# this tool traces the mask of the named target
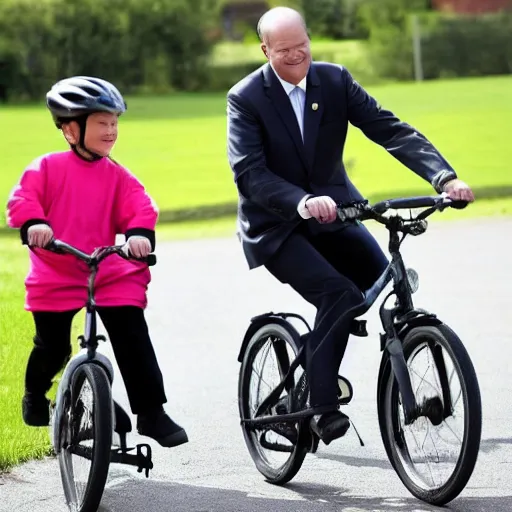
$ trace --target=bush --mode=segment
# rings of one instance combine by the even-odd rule
[[[458,16],[448,15],[426,16],[421,17],[422,35],[422,59],[425,78],[456,77],[508,74],[512,72],[512,45],[510,35],[512,31],[512,13],[502,13],[477,16]]]
[[[363,0],[301,0],[300,5],[301,9],[312,35],[315,36],[336,39],[355,39],[366,38],[368,33],[359,16],[359,10]]]
[[[424,12],[427,7],[427,0],[364,0],[360,10],[361,18],[369,33],[368,46],[368,58],[371,66],[377,75],[383,78],[389,78],[407,80],[413,78],[413,67],[412,38],[410,20],[410,15],[412,11]]]
[[[217,13],[217,0],[83,0],[4,0],[0,5],[0,60],[3,84],[12,96],[20,98],[40,99],[53,82],[65,76],[83,74],[100,76],[115,83],[124,92],[131,92],[149,85],[161,90],[172,89],[195,90],[201,87],[207,76],[206,63],[214,42],[211,36]]]
[[[423,71],[426,78],[479,76],[497,74],[509,74],[512,69],[512,43],[510,37],[512,30],[512,14],[507,12],[474,16],[447,14],[427,11],[427,2],[423,0],[365,0],[360,12],[369,31],[368,57],[376,74],[382,77],[403,80],[411,80],[414,76],[411,14],[417,15],[420,27]]]

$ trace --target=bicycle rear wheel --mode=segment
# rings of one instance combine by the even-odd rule
[[[403,483],[412,494],[423,501],[440,506],[452,501],[463,490],[470,478],[476,464],[480,445],[482,416],[480,392],[475,370],[466,349],[456,334],[445,325],[435,326],[417,326],[408,332],[403,342],[404,355],[418,405],[428,404],[430,417],[420,416],[412,424],[406,425],[398,386],[390,367],[389,359],[384,361],[385,367],[379,384],[378,411],[381,435],[389,460]]]
[[[291,362],[299,352],[295,339],[299,336],[292,326],[286,327],[276,323],[269,323],[258,329],[249,342],[242,363],[239,375],[239,410],[241,419],[253,419],[255,413],[262,402],[284,377]],[[291,480],[299,470],[309,449],[308,445],[304,441],[304,431],[308,426],[303,422],[280,424],[277,419],[276,424],[257,427],[249,427],[242,422],[243,435],[250,454],[257,468],[270,483],[283,484]],[[286,407],[288,413],[293,406],[289,394],[284,390],[277,405],[263,414],[280,414],[279,407]],[[294,377],[301,373],[300,366],[296,371]],[[291,439],[290,428],[294,434],[295,439]],[[296,377],[293,383],[298,383]]]
[[[108,476],[112,443],[112,405],[111,390],[108,378],[103,368],[96,364],[84,363],[77,367],[72,377],[70,387],[63,396],[64,404],[60,421],[60,448],[58,457],[64,493],[69,509],[74,512],[97,512]]]

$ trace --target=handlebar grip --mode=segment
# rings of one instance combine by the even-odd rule
[[[134,257],[129,251],[128,254],[128,258],[133,260],[135,261],[139,261],[145,263],[149,266],[153,266],[156,265],[157,260],[156,255],[152,253],[147,256],[148,257],[138,258]]]
[[[431,196],[420,196],[416,197],[392,199],[380,202],[373,206],[373,209],[378,213],[383,213],[389,209],[409,209],[429,207],[438,204],[440,200],[439,197]]]
[[[468,201],[462,200],[451,200],[449,204],[450,207],[456,209],[464,209],[469,203]]]
[[[52,239],[47,245],[43,247],[43,249],[54,252],[59,254],[63,254],[64,252],[62,248],[62,243],[61,241],[54,238],[52,238]]]

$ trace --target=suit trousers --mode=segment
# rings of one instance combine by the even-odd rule
[[[134,414],[151,412],[166,402],[163,379],[150,338],[143,309],[133,306],[122,306],[118,307],[98,307],[97,310],[108,334],[119,369],[125,385],[131,409]],[[25,379],[25,389],[27,393],[44,394],[51,388],[52,380],[68,361],[71,354],[70,336],[73,318],[79,310],[59,312],[33,312],[36,331],[33,348],[28,361]]]
[[[265,265],[268,271],[283,283],[288,284],[317,309],[313,330],[304,347],[305,363],[310,389],[310,403],[311,407],[336,406],[337,400],[337,375],[348,342],[351,322],[355,316],[345,313],[361,304],[364,299],[362,293],[372,286],[386,268],[388,260],[375,239],[360,222],[351,223],[332,231],[332,224],[326,232],[317,231],[313,233],[309,223],[303,222],[300,227],[287,238],[280,248]]]

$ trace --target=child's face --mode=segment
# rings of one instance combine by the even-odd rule
[[[104,113],[94,113],[88,116],[87,121],[85,135],[85,147],[98,154],[105,157],[109,155],[117,139],[118,133],[118,117],[116,114]]]

